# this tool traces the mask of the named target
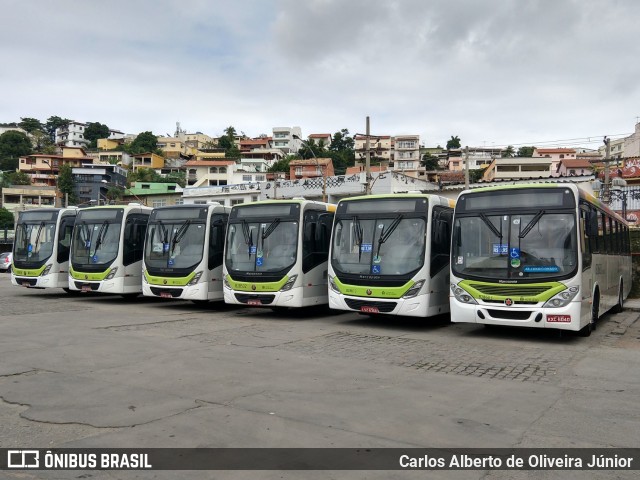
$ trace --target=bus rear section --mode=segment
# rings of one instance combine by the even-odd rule
[[[70,247],[73,228],[78,209],[73,207],[58,209],[42,209],[20,212],[16,226],[16,236],[13,249],[13,267],[11,277],[12,285],[34,288],[62,288],[68,291],[68,280]]]
[[[453,213],[453,201],[443,197],[421,194],[396,194],[392,195],[355,197],[341,200],[338,205],[332,235],[329,274],[329,300],[331,308],[364,313],[427,317],[449,312],[448,288],[450,231]]]
[[[93,207],[79,210],[73,232],[70,261],[69,288],[76,291],[108,293],[134,296],[142,293],[142,268],[144,239],[151,208],[135,204],[123,206]]]
[[[327,260],[335,205],[300,199],[288,201],[269,201],[233,206],[230,216],[225,245],[224,281],[224,299],[226,303],[254,306],[283,307],[303,307],[327,303]]]
[[[143,273],[143,294],[147,296],[198,301],[222,300],[222,269],[225,233],[230,209],[217,203],[206,205],[184,205],[155,208],[151,214],[146,234]]]

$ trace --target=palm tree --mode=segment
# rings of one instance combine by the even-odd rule
[[[509,145],[506,149],[502,151],[501,156],[502,158],[513,157],[515,156],[515,151],[513,146]]]
[[[461,142],[459,137],[457,136],[451,136],[450,140],[447,141],[446,148],[448,150],[457,148],[461,148]]]

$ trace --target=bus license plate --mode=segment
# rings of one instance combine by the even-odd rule
[[[360,311],[366,313],[379,313],[379,309],[377,307],[371,306],[361,306]]]
[[[571,316],[569,315],[547,315],[547,322],[554,323],[570,323],[571,321]]]
[[[22,286],[26,287],[30,287],[30,286],[29,282],[24,282],[23,281]]]
[[[248,299],[247,302],[248,305],[262,305],[262,303],[260,299]]]
[[[161,298],[172,298],[172,295],[168,292],[161,292],[160,295]]]
[[[81,287],[81,291],[84,292],[90,292],[91,290],[91,286],[89,285],[84,285]]]

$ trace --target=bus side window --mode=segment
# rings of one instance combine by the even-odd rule
[[[599,235],[601,235],[602,241],[601,253],[605,254],[609,253],[610,243],[608,236],[607,223],[605,214],[601,213],[599,217],[600,226],[599,227]]]
[[[124,235],[123,264],[127,266],[142,260],[143,254],[144,237],[146,232],[147,222],[147,217],[142,218],[138,216],[131,215],[126,221]]]

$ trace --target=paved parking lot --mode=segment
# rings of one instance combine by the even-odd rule
[[[0,447],[538,447],[638,447],[640,443],[640,312],[633,310],[605,317],[592,337],[560,336],[555,332],[496,329],[449,323],[448,317],[426,320],[369,317],[320,309],[282,313],[214,304],[204,307],[188,303],[140,298],[134,302],[106,296],[70,296],[60,291],[29,290],[11,287],[8,275],[0,275]],[[89,472],[84,478],[482,478],[497,479],[518,478],[519,472],[449,472],[181,472]],[[78,472],[3,472],[9,478],[80,478]],[[634,478],[632,474],[603,472],[588,478]],[[535,478],[557,478],[557,472],[534,472]],[[563,478],[586,478],[582,472],[563,472]]]

